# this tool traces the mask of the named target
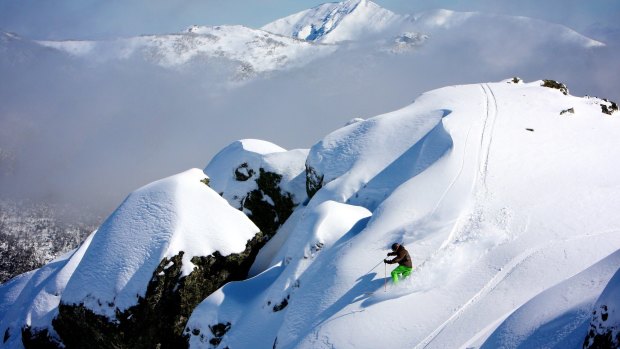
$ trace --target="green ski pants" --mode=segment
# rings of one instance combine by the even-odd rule
[[[394,283],[397,283],[399,279],[399,275],[402,274],[403,278],[405,278],[411,274],[413,270],[413,268],[403,266],[399,266],[392,271],[391,274],[392,279]]]

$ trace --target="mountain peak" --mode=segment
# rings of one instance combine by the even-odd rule
[[[328,3],[300,12],[265,25],[262,29],[274,33],[293,37],[301,40],[316,41],[327,43],[333,43],[341,41],[354,40],[385,29],[399,20],[401,16],[383,8],[371,1],[365,0],[348,0],[337,3]]]

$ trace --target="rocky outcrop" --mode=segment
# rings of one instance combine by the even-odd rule
[[[564,95],[568,95],[569,91],[566,85],[560,82],[553,80],[543,80],[542,86],[545,87],[556,89],[560,90]]]
[[[53,320],[53,326],[65,348],[181,348],[188,347],[187,339],[190,333],[184,332],[186,322],[194,308],[210,294],[228,282],[246,278],[248,271],[258,252],[268,239],[262,233],[258,234],[248,242],[245,249],[242,253],[223,256],[217,251],[208,256],[195,257],[191,260],[196,266],[193,272],[186,276],[182,276],[181,270],[183,251],[170,259],[163,259],[153,274],[144,297],[140,297],[137,304],[122,312],[117,309],[115,320],[96,314],[82,304],[60,304],[58,316]],[[23,343],[26,348],[61,348],[60,343],[46,332],[34,332],[26,327],[23,331]],[[107,306],[113,307],[114,303]]]
[[[620,281],[620,270],[618,270],[607,285],[597,301],[593,310],[589,329],[583,344],[583,349],[615,349],[620,348],[620,313],[619,309]]]
[[[259,177],[256,179],[257,189],[250,191],[241,203],[242,207],[249,211],[248,216],[258,228],[270,237],[274,235],[279,227],[285,222],[292,213],[297,204],[293,201],[293,196],[289,193],[281,190],[280,183],[282,179],[282,175],[272,172],[265,171],[263,168],[259,168]]]
[[[306,165],[306,190],[308,198],[312,198],[317,191],[321,189],[324,183],[324,175],[317,172],[312,166]]]
[[[613,324],[609,323],[609,314],[610,308],[606,305],[602,305],[593,311],[593,318],[590,325],[590,328],[586,337],[583,347],[589,349],[607,349],[620,348],[620,328],[619,324]]]

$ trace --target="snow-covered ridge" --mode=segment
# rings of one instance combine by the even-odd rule
[[[521,36],[530,33],[529,38],[537,36],[532,34],[539,34],[539,41],[546,41],[553,37],[555,41],[562,42],[569,42],[582,47],[595,47],[604,46],[604,44],[598,41],[587,37],[566,26],[547,22],[527,17],[502,15],[487,14],[478,12],[460,12],[442,9],[423,12],[413,15],[410,19],[412,27],[419,31],[426,33],[431,33],[468,30],[466,31],[472,35],[477,35],[484,36],[484,32],[482,28],[493,28],[497,30],[508,30],[513,32],[515,36]],[[474,32],[477,28],[478,33]]]
[[[40,45],[57,49],[79,57],[86,57],[96,60],[125,59],[137,56],[166,67],[176,67],[195,60],[226,59],[241,63],[246,74],[269,71],[302,65],[318,57],[331,53],[336,48],[326,45],[319,45],[273,34],[263,31],[237,25],[233,26],[224,26],[206,27],[194,26],[189,28],[183,33],[163,35],[152,35],[106,41],[37,41]]]
[[[262,27],[263,30],[304,40],[332,43],[350,40],[360,40],[366,35],[379,33],[402,21],[405,17],[382,8],[373,2],[365,0],[348,0],[340,3],[328,3],[292,15],[275,21]]]

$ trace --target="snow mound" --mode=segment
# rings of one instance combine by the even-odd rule
[[[301,203],[306,199],[305,182],[305,161],[308,151],[299,149],[288,151],[272,143],[260,140],[246,139],[234,142],[217,153],[204,170],[210,178],[210,186],[219,193],[234,207],[241,208],[243,199],[249,192],[258,188],[256,180],[262,170],[278,174],[282,176],[279,186],[284,191],[291,193],[295,198],[294,202]]]
[[[174,176],[152,183],[130,194],[108,219],[102,225],[68,283],[62,297],[62,302],[68,304],[83,304],[96,313],[113,318],[116,310],[122,311],[135,304],[140,296],[144,296],[149,282],[156,268],[164,258],[170,258],[183,251],[182,268],[183,276],[191,273],[194,267],[190,259],[195,256],[206,256],[216,251],[224,256],[244,251],[248,240],[253,238],[259,230],[243,213],[233,208],[214,191],[202,182],[206,177],[201,170],[193,169]]]

